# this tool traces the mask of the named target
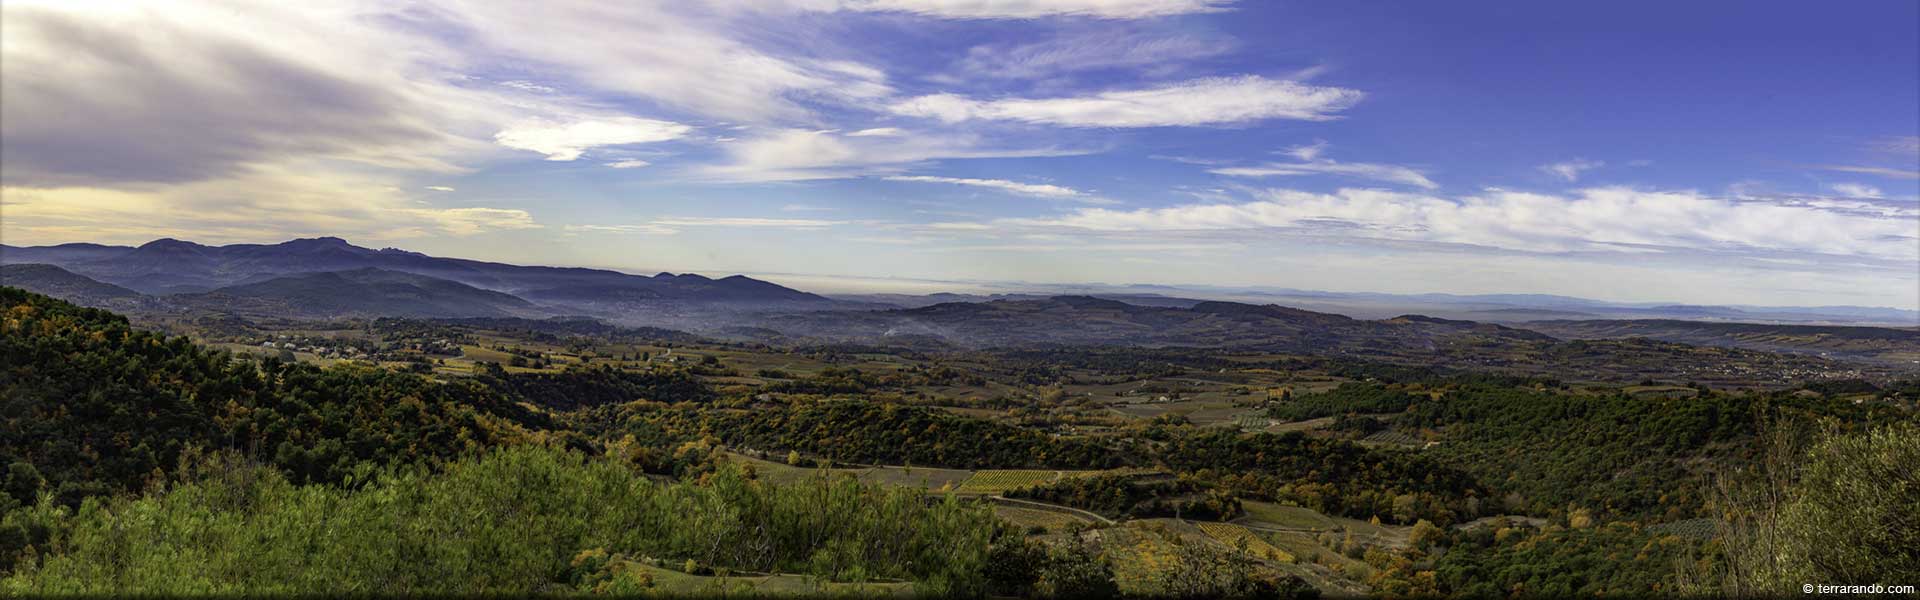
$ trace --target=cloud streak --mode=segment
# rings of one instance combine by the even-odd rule
[[[1580,158],[1539,166],[1540,171],[1559,177],[1570,183],[1575,182],[1581,177],[1584,172],[1604,167],[1605,163],[1601,161],[1596,161]]]
[[[1899,261],[1920,260],[1915,219],[1875,217],[1804,204],[1735,201],[1687,192],[1658,192],[1609,187],[1586,189],[1564,196],[1496,190],[1457,198],[1357,189],[1321,194],[1287,190],[1266,190],[1253,202],[1200,204],[1126,211],[1090,207],[1062,217],[1000,220],[996,226],[1108,232],[1159,232],[1275,229],[1384,240],[1442,243],[1546,253],[1581,251],[1628,252],[1671,250],[1810,253]]]
[[[1326,145],[1322,143],[1292,149],[1287,152],[1301,162],[1287,163],[1272,162],[1250,167],[1223,167],[1208,169],[1208,173],[1236,177],[1262,177],[1328,175],[1371,180],[1436,190],[1439,186],[1420,171],[1404,166],[1369,163],[1345,163],[1319,157]]]
[[[700,166],[690,172],[693,177],[704,180],[730,182],[804,181],[898,174],[912,166],[946,159],[1063,156],[1088,153],[1084,150],[1049,148],[999,148],[988,146],[973,136],[932,133],[917,133],[912,135],[862,136],[841,135],[831,130],[784,129],[727,144],[724,149],[727,159],[718,163]]]
[[[589,119],[560,123],[542,120],[521,123],[497,133],[494,140],[506,147],[543,153],[548,161],[573,161],[590,148],[666,141],[680,138],[692,131],[692,127],[674,122],[628,117],[618,117],[606,119]]]
[[[1115,69],[1148,69],[1154,71],[1171,71],[1184,62],[1221,55],[1233,49],[1235,44],[1225,39],[1202,37],[1188,34],[1168,35],[1101,29],[1029,43],[980,45],[971,48],[959,65],[960,70],[970,75],[991,78],[1024,79],[1047,77],[1067,73]]]
[[[888,181],[907,182],[934,183],[977,187],[1001,190],[1014,194],[1049,199],[1067,199],[1093,203],[1111,203],[1111,201],[1094,197],[1082,191],[1067,187],[1049,184],[1031,184],[999,179],[960,178],[933,176],[890,176],[882,178]]]
[[[1222,11],[1232,4],[1232,0],[844,0],[837,5],[840,9],[871,12],[895,12],[950,19],[1031,19],[1047,17],[1087,17],[1105,19],[1139,19]]]
[[[1087,96],[1030,99],[1022,98],[979,100],[953,94],[926,95],[895,103],[888,110],[900,115],[929,118],[949,123],[976,120],[995,120],[1070,127],[1108,127],[1117,128],[1228,125],[1271,119],[1318,121],[1335,118],[1335,114],[1357,103],[1365,94],[1355,90],[1249,76],[1198,79],[1155,88],[1103,92]]]

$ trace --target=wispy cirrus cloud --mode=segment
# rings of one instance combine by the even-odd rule
[[[1019,98],[980,100],[953,94],[921,96],[894,103],[887,108],[896,114],[936,119],[948,123],[976,120],[996,120],[1071,127],[1148,127],[1230,125],[1270,119],[1327,120],[1359,101],[1365,95],[1357,90],[1248,76],[1199,79],[1155,88],[1101,92],[1092,95],[1029,99]]]
[[[1570,183],[1575,182],[1587,171],[1593,170],[1605,166],[1605,162],[1579,158],[1538,166],[1540,171],[1559,177]]]
[[[1030,19],[1046,17],[1086,17],[1106,19],[1137,19],[1221,11],[1229,7],[1234,0],[842,0],[833,6],[840,9],[873,12],[896,12],[951,19]]]
[[[1872,175],[1900,179],[1920,179],[1920,170],[1915,170],[1870,166],[1848,165],[1823,165],[1815,168],[1833,171]]]
[[[974,136],[936,133],[878,136],[851,136],[828,130],[782,129],[728,144],[724,148],[726,160],[696,167],[688,173],[697,179],[730,182],[805,181],[897,174],[912,166],[945,159],[1064,156],[1089,153],[1089,150],[1053,148],[1007,148],[991,146]]]
[[[1237,177],[1262,177],[1327,175],[1365,179],[1412,186],[1427,189],[1436,189],[1440,186],[1420,171],[1406,166],[1369,163],[1346,163],[1320,157],[1326,144],[1320,143],[1291,149],[1285,152],[1300,161],[1290,163],[1270,162],[1258,166],[1240,167],[1223,167],[1208,169],[1209,173]]]
[[[1916,238],[1916,217],[1874,216],[1809,204],[1736,201],[1688,192],[1662,192],[1610,187],[1579,190],[1571,195],[1536,194],[1494,189],[1478,194],[1454,198],[1350,188],[1329,195],[1280,189],[1258,192],[1259,200],[1239,203],[1213,203],[1133,210],[1086,208],[1061,217],[1000,220],[995,226],[1112,232],[1165,232],[1275,229],[1306,233],[1333,232],[1342,237],[1468,245],[1526,252],[1627,251],[1785,252],[1845,256],[1894,261],[1920,261],[1920,238]]]
[[[735,227],[768,228],[813,229],[850,224],[852,221],[835,220],[744,217],[667,217],[652,221],[653,224],[674,227]]]
[[[1231,39],[1183,33],[1167,34],[1144,31],[1102,28],[1073,33],[1033,42],[989,44],[972,47],[958,65],[960,71],[970,76],[1001,79],[1031,79],[1085,71],[1117,69],[1143,69],[1151,72],[1172,71],[1185,62],[1222,55],[1237,47]]]
[[[674,216],[654,219],[643,223],[627,224],[585,224],[565,225],[562,230],[573,233],[608,233],[654,235],[676,235],[689,228],[723,228],[776,229],[810,231],[855,223],[856,221],[812,219],[745,217],[706,217]]]
[[[881,178],[887,181],[933,183],[996,189],[1019,195],[1050,199],[1062,199],[1097,204],[1111,204],[1112,200],[1101,198],[1085,192],[1068,187],[1050,184],[1031,184],[999,179],[960,178],[936,176],[889,176]]]

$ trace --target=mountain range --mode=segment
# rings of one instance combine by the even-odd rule
[[[667,311],[798,309],[844,305],[820,296],[739,275],[716,279],[694,274],[636,275],[601,269],[530,266],[437,257],[393,248],[375,249],[356,246],[340,238],[322,237],[278,243],[211,246],[165,238],[136,247],[77,244],[36,247],[0,246],[0,264],[7,265],[6,284],[68,297],[62,290],[90,290],[82,300],[124,298],[127,292],[156,299],[161,305],[307,317],[354,315],[439,316],[443,317],[562,314],[610,316]]]

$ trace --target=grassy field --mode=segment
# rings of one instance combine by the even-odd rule
[[[1241,503],[1247,515],[1235,521],[1262,526],[1280,528],[1307,529],[1321,531],[1338,529],[1339,525],[1330,517],[1307,508],[1280,505],[1266,502],[1247,500]]]
[[[737,453],[728,453],[728,460],[748,466],[755,472],[759,479],[768,483],[779,485],[794,483],[818,476],[822,473],[823,469],[808,467],[795,467],[784,463],[765,460]],[[847,469],[837,468],[824,471],[835,475],[860,476],[868,469]]]

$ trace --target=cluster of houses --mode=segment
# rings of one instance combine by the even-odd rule
[[[304,344],[297,341],[265,341],[258,344],[261,348],[271,350],[283,350],[310,353],[324,358],[355,359],[368,358],[369,354],[357,347],[349,346],[330,346],[308,343]]]

